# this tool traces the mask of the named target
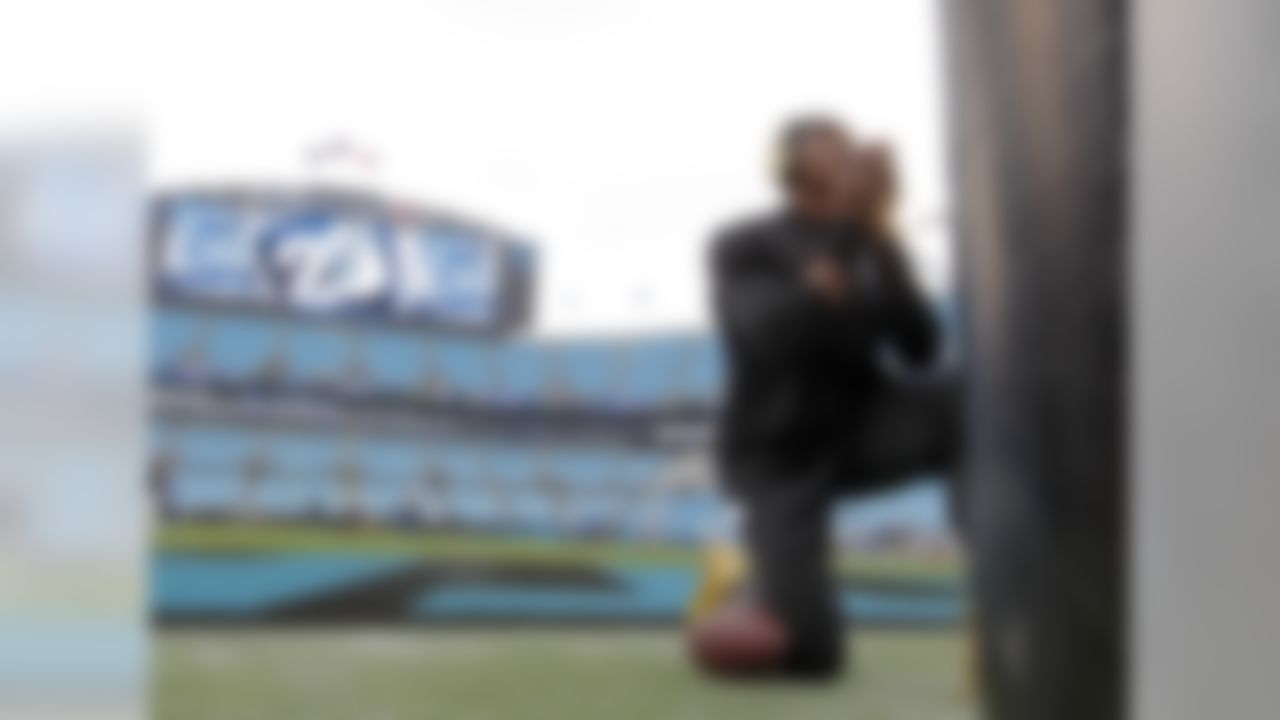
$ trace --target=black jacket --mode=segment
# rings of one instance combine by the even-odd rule
[[[781,214],[736,225],[715,239],[711,259],[716,313],[728,360],[728,388],[718,443],[722,464],[732,487],[737,475],[774,474],[804,469],[830,455],[863,418],[861,411],[886,383],[880,362],[883,349],[890,345],[907,364],[922,365],[932,362],[939,348],[939,331],[894,242],[886,241],[851,226],[824,225]],[[801,263],[813,255],[827,255],[846,267],[852,282],[849,301],[837,307],[801,284]]]

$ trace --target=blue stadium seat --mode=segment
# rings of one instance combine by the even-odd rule
[[[617,402],[620,407],[631,409],[650,409],[661,405],[671,398],[681,371],[682,359],[681,344],[678,339],[657,338],[650,340],[629,342],[622,362],[623,366],[621,386],[617,392]]]
[[[531,405],[542,399],[553,376],[551,352],[545,348],[530,344],[509,344],[500,349],[498,358],[497,387],[495,397],[502,404],[520,406]]]
[[[476,461],[488,473],[512,485],[522,485],[527,483],[538,456],[532,449],[514,444],[490,444],[475,448]]]
[[[557,374],[562,380],[570,397],[579,403],[603,407],[614,405],[620,390],[623,353],[616,344],[601,341],[589,343],[566,343],[559,346],[555,358]]]
[[[513,491],[512,508],[515,516],[514,521],[516,526],[522,533],[536,537],[555,537],[558,533],[556,511],[551,499],[539,490],[527,485]]]
[[[181,456],[184,465],[207,467],[239,467],[248,457],[255,447],[255,437],[252,431],[223,425],[195,425],[179,431],[175,438],[177,445],[176,450]]]
[[[925,476],[893,490],[865,499],[843,503],[837,513],[837,523],[849,528],[854,527],[865,533],[891,526],[904,524],[916,526],[946,528],[950,521],[947,489],[941,478]]]
[[[239,381],[251,379],[261,372],[272,352],[278,352],[283,344],[281,325],[268,319],[241,317],[225,317],[212,325],[208,346],[209,360],[216,377]]]
[[[421,387],[429,367],[429,348],[427,340],[419,335],[404,332],[372,331],[364,335],[363,348],[370,381],[374,388],[380,391],[409,394]]]
[[[472,400],[488,398],[492,395],[495,370],[492,348],[476,341],[457,338],[434,338],[430,345],[430,361],[440,372],[446,383],[448,394]]]
[[[152,313],[150,324],[150,338],[151,367],[156,370],[173,367],[202,335],[202,321],[187,311],[171,308],[159,308]]]
[[[314,509],[318,514],[327,519],[336,520],[346,519],[348,510],[346,490],[336,473],[336,468],[331,468],[327,473],[311,477],[311,483],[314,487]]]
[[[184,464],[176,470],[170,480],[169,496],[169,506],[180,515],[227,514],[235,509],[243,491],[243,478],[236,469],[208,469]]]
[[[298,519],[303,517],[317,504],[317,484],[314,479],[277,471],[268,474],[264,480],[256,497],[256,501],[259,512],[265,516],[275,518]]]
[[[419,477],[428,450],[422,443],[407,439],[366,437],[361,439],[353,449],[354,459],[370,474],[381,477]]]
[[[498,506],[493,495],[485,488],[476,483],[477,476],[471,476],[456,484],[450,494],[449,500],[453,511],[453,516],[465,526],[474,529],[482,529],[492,526],[498,519]]]
[[[719,343],[709,338],[695,338],[690,340],[691,363],[682,388],[682,395],[688,399],[701,403],[713,403],[720,399],[724,377],[724,360]]]
[[[486,453],[486,447],[460,442],[449,442],[435,445],[429,450],[429,461],[434,468],[438,468],[449,476],[454,484],[459,484],[476,474]]]
[[[711,492],[699,490],[675,497],[669,509],[667,531],[669,540],[682,543],[696,543],[707,539],[717,527],[718,515],[721,510],[720,501]]]
[[[367,474],[362,485],[361,498],[363,510],[370,516],[384,522],[392,522],[415,510],[412,505],[411,492],[416,478],[406,475],[391,475]]]
[[[458,469],[453,498],[469,523],[498,527],[514,532],[525,531],[529,523],[528,495],[535,489],[531,479],[534,457],[530,451],[514,446],[487,445],[469,448],[469,458],[463,468],[456,461],[453,466]]]
[[[660,454],[652,452],[630,453],[621,459],[621,466],[619,476],[628,487],[635,488],[650,484],[662,469],[664,461]]]
[[[614,487],[602,484],[595,487],[578,489],[575,493],[571,507],[571,515],[574,532],[579,535],[588,534],[595,536],[615,533],[617,522],[626,511],[623,498]]]
[[[594,468],[590,474],[588,487],[592,489],[617,490],[624,490],[633,486],[632,465],[636,452],[613,449],[601,450]]]
[[[341,376],[348,365],[351,351],[350,343],[339,329],[316,325],[306,324],[295,327],[289,334],[287,345],[287,359],[292,381],[300,384],[331,383]]]
[[[266,439],[265,446],[275,469],[289,474],[306,478],[332,475],[341,454],[347,450],[348,443],[323,434],[301,433],[277,433]]]

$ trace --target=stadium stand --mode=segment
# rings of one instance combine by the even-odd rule
[[[538,342],[467,337],[305,317],[284,318],[187,307],[159,307],[153,320],[153,373],[159,392],[205,405],[198,418],[159,412],[155,464],[162,511],[171,518],[245,519],[327,523],[368,523],[548,537],[605,537],[693,542],[716,508],[709,488],[666,492],[658,483],[671,452],[659,446],[606,436],[601,443],[574,434],[548,439],[545,431],[567,410],[589,424],[632,414],[656,423],[664,412],[693,411],[706,423],[716,399],[720,371],[714,349],[705,338],[678,336]],[[335,422],[318,426],[273,418],[253,421],[290,398],[332,408]],[[439,419],[439,433],[386,433],[375,420],[408,409]],[[464,420],[495,420],[516,413],[528,421],[480,435],[449,428]],[[357,402],[364,415],[350,413]]]
[[[716,343],[705,336],[677,335],[541,342],[504,338],[483,338],[312,317],[263,316],[239,311],[160,306],[153,321],[152,370],[160,400],[182,399],[177,413],[162,401],[157,413],[153,484],[164,492],[156,504],[168,518],[244,519],[324,523],[361,523],[550,538],[604,537],[688,544],[705,534],[719,511],[703,441],[671,444],[669,435],[653,428],[689,421],[708,435],[724,369]],[[837,535],[852,536],[859,521],[856,509],[837,515]],[[704,459],[690,480],[670,481],[689,454]]]

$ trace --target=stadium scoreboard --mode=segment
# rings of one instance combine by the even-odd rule
[[[511,332],[526,325],[530,316],[536,259],[531,245],[483,224],[367,196],[331,191],[261,191],[193,190],[166,194],[154,199],[151,222],[151,256],[153,291],[170,300],[411,323],[468,331]]]

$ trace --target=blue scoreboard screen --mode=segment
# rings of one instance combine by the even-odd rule
[[[512,329],[527,320],[532,268],[530,248],[473,224],[417,213],[398,212],[367,202],[347,202],[331,197],[245,195],[185,193],[157,200],[154,219],[154,286],[166,296],[206,302],[271,306],[300,312],[364,316],[476,329]]]

